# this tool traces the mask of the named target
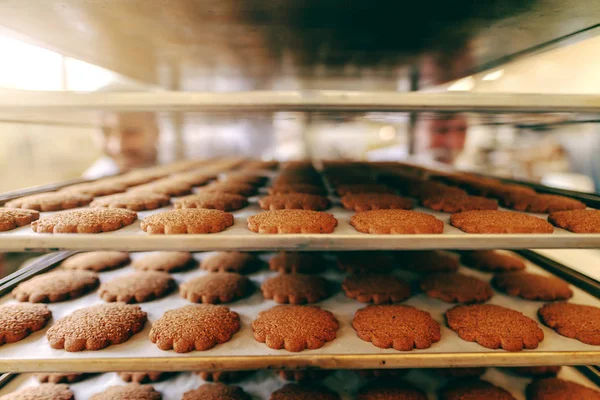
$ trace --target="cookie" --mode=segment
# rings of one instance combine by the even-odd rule
[[[66,384],[43,383],[37,386],[33,386],[24,388],[0,397],[0,400],[72,400],[75,398],[73,393]]]
[[[262,160],[251,160],[246,162],[239,167],[242,170],[254,171],[257,170],[276,170],[279,166],[279,162],[275,160],[266,161]]]
[[[300,193],[317,195],[324,196],[328,193],[322,186],[310,183],[296,182],[298,183],[283,183],[275,184],[268,189],[268,195],[280,195],[294,193]]]
[[[419,212],[406,210],[373,210],[356,213],[352,216],[349,223],[359,232],[373,234],[441,234],[444,229],[444,223],[431,215]]]
[[[96,198],[90,203],[90,207],[122,208],[137,211],[154,210],[168,205],[170,201],[169,196],[163,194],[150,192],[127,192],[129,193],[124,193],[101,197]]]
[[[506,367],[509,371],[517,375],[528,377],[547,377],[556,376],[560,371],[562,367],[560,366],[533,366],[529,367]]]
[[[486,282],[472,276],[456,273],[447,273],[443,274],[434,274],[426,276],[420,280],[420,286],[424,293],[429,297],[452,303],[461,303],[465,304],[476,303],[481,303],[490,299],[494,293],[490,285]]]
[[[93,197],[91,195],[69,192],[48,192],[46,193],[36,194],[19,198],[14,200],[8,201],[5,205],[5,207],[12,208],[20,208],[39,211],[57,211],[86,206],[92,201]]]
[[[126,382],[134,382],[140,384],[140,383],[157,382],[165,379],[171,374],[164,372],[119,372],[118,374],[121,379]]]
[[[240,319],[237,313],[224,306],[206,304],[196,305],[186,306],[165,312],[153,325],[149,335],[150,340],[161,350],[173,350],[178,353],[186,353],[194,350],[205,351],[230,340],[235,333],[240,330]]]
[[[600,233],[600,210],[589,210],[580,210],[560,211],[551,213],[548,218],[549,222],[558,227],[575,233]]]
[[[493,250],[479,250],[477,251],[468,251],[461,254],[461,261],[465,266],[486,272],[491,272],[495,273],[522,270],[527,266],[523,260],[510,254]]]
[[[395,193],[395,191],[389,187],[385,185],[373,183],[371,184],[344,184],[336,186],[336,191],[339,197],[341,197],[352,194],[367,193]]]
[[[190,252],[168,251],[160,251],[158,252],[153,252],[146,255],[133,261],[132,265],[134,269],[141,271],[148,271],[177,272],[189,269],[196,264]]]
[[[221,175],[219,178],[219,182],[240,183],[247,184],[252,186],[259,187],[263,185],[268,181],[267,177],[257,172],[243,171],[232,171]]]
[[[248,197],[256,194],[258,192],[254,186],[248,184],[235,182],[215,182],[201,188],[200,193],[209,192],[227,193],[240,195],[246,197]]]
[[[466,380],[455,380],[451,382],[440,391],[440,399],[445,400],[516,400],[516,399],[511,393],[500,387],[494,385],[486,381],[477,379],[468,379]]]
[[[405,382],[388,380],[382,379],[371,383],[359,390],[356,399],[359,400],[427,400],[428,398],[426,394],[421,390]]]
[[[132,224],[137,218],[137,213],[129,210],[122,209],[90,208],[80,210],[64,211],[42,217],[31,225],[34,232],[41,233],[97,233],[113,231]]]
[[[211,272],[235,272],[241,274],[245,274],[254,272],[262,266],[262,261],[252,253],[244,252],[220,252],[207,258],[203,259],[200,265],[201,269]]]
[[[0,208],[0,232],[11,230],[16,228],[30,224],[31,222],[39,219],[40,215],[38,211],[25,209],[11,208]]]
[[[255,340],[262,343],[273,349],[285,349],[291,352],[298,352],[308,349],[317,349],[323,347],[326,342],[334,340],[339,327],[339,323],[331,312],[314,306],[288,305],[279,305],[259,313],[257,318],[252,324]]]
[[[60,192],[66,192],[86,194],[93,197],[104,196],[125,192],[128,189],[126,184],[115,181],[110,181],[98,180],[98,181],[82,183],[68,186],[61,189]]]
[[[176,180],[168,178],[163,178],[149,183],[133,187],[129,189],[129,193],[147,193],[145,192],[157,193],[169,196],[182,196],[191,193],[192,185],[188,182],[181,180]]]
[[[35,276],[26,281],[19,284],[12,292],[13,297],[22,302],[41,303],[53,303],[79,297],[97,287],[99,283],[99,279],[96,273],[89,271],[72,271],[58,270]]]
[[[215,192],[204,192],[182,197],[174,200],[173,204],[176,209],[187,208],[197,208],[214,209],[224,211],[233,211],[241,209],[247,206],[248,202],[246,197],[240,195],[227,193]]]
[[[168,274],[164,272],[150,271],[139,271],[116,277],[109,281],[102,283],[98,291],[98,296],[107,302],[142,303],[163,297],[172,291],[176,286],[174,279]]]
[[[357,300],[364,303],[373,303],[377,304],[388,303],[394,303],[403,301],[411,296],[411,288],[409,284],[402,279],[392,275],[368,274],[357,274],[346,277],[341,286],[347,297]]]
[[[553,329],[561,335],[570,338],[579,340],[580,342],[592,345],[600,345],[600,308],[592,306],[570,303],[561,302],[557,303],[546,304],[538,310],[538,314],[542,322],[547,326]]]
[[[267,210],[278,210],[287,209],[289,210],[294,209],[320,211],[325,210],[331,207],[331,204],[328,198],[323,196],[303,193],[286,193],[288,194],[269,195],[259,199],[259,204],[262,209]]]
[[[437,368],[433,369],[436,375],[446,378],[454,379],[471,378],[477,378],[482,376],[486,372],[487,368],[483,367],[469,367],[465,368],[462,367],[458,368]]]
[[[52,383],[56,384],[61,383],[74,383],[82,380],[91,374],[75,373],[40,373],[35,375],[40,383]]]
[[[210,382],[236,382],[241,380],[252,373],[254,371],[234,371],[224,370],[222,371],[197,371],[196,373],[199,377],[205,381]]]
[[[450,273],[458,271],[460,265],[457,258],[446,252],[435,250],[424,250],[420,251],[399,251],[394,254],[397,262],[398,267],[404,270],[419,274],[429,274]]]
[[[520,351],[524,349],[535,349],[544,338],[543,332],[535,321],[517,311],[496,305],[488,304],[478,305],[460,305],[450,309],[445,313],[448,326],[458,334],[464,341],[475,342],[486,348],[495,349],[501,348],[508,351]]]
[[[192,186],[203,186],[216,177],[215,174],[207,170],[200,169],[200,170],[176,173],[171,175],[171,179],[175,181],[180,181]]]
[[[394,268],[394,265],[391,258],[384,253],[377,251],[349,251],[337,253],[337,261],[339,269],[345,272],[353,274],[368,274],[372,273],[379,274],[389,272]]]
[[[252,285],[249,279],[237,273],[225,272],[216,272],[191,279],[181,284],[179,290],[181,297],[195,303],[206,303],[211,304],[228,303],[246,296],[250,291]]]
[[[332,233],[339,222],[332,214],[318,211],[304,210],[275,210],[271,211],[267,211],[248,217],[248,227],[250,231],[263,234],[296,234],[300,233],[307,234]]]
[[[326,268],[326,262],[319,254],[310,252],[288,252],[284,251],[278,253],[269,260],[269,266],[270,270],[282,273],[302,273],[306,274],[323,272]]]
[[[205,384],[194,390],[188,391],[183,394],[182,400],[250,400],[251,398],[240,386],[229,386],[222,383],[208,383],[210,384]]]
[[[188,209],[180,209],[165,211],[145,217],[142,221],[140,226],[142,230],[151,234],[203,234],[220,232],[233,225],[234,219],[232,214],[218,210],[190,208]]]
[[[23,339],[31,334],[44,328],[51,317],[51,312],[45,305],[39,304],[26,304],[7,304],[0,306],[0,346],[6,343],[11,343],[19,341]]]
[[[90,400],[113,400],[120,399],[127,400],[131,399],[140,400],[161,400],[163,396],[150,385],[140,385],[136,383],[132,383],[127,385],[111,386],[102,392],[95,394],[90,397]]]
[[[318,276],[301,274],[282,274],[269,278],[262,283],[261,288],[262,293],[265,299],[273,300],[278,303],[283,304],[287,303],[294,304],[315,303],[327,297],[328,295],[328,283],[326,279]]]
[[[339,400],[340,398],[338,394],[321,385],[315,384],[309,384],[303,385],[290,383],[285,385],[281,388],[273,392],[268,400]]]
[[[547,276],[532,274],[522,271],[515,272],[507,272],[495,275],[491,282],[499,290],[506,293],[511,296],[519,297],[527,300],[542,301],[549,301],[566,300],[572,297],[573,293],[568,284],[561,279],[553,276]]]
[[[546,194],[522,194],[519,193],[506,196],[502,199],[505,207],[520,211],[536,213],[550,213],[560,211],[583,209],[587,208],[585,204],[577,200],[565,196]]]
[[[527,399],[534,400],[573,400],[577,399],[594,400],[600,400],[600,391],[595,390],[573,382],[556,378],[546,378],[542,379],[535,379],[527,386],[526,391]]]
[[[430,348],[432,344],[441,340],[440,326],[429,313],[411,306],[395,305],[370,305],[355,312],[352,324],[359,338],[381,348],[393,348],[399,351],[409,351],[415,348],[420,349]]]
[[[409,210],[414,207],[413,201],[409,199],[393,194],[386,193],[359,193],[355,194],[350,194],[343,196],[340,200],[343,207],[348,210],[359,212],[372,210],[389,209],[400,209]]]
[[[458,195],[451,193],[449,194],[445,194],[430,196],[422,199],[422,205],[435,211],[450,213],[455,213],[472,210],[498,210],[498,203],[496,200],[478,196]]]
[[[68,258],[61,263],[61,268],[72,270],[86,270],[99,272],[116,269],[128,264],[130,260],[129,254],[126,252],[112,251],[96,251],[94,252],[85,252],[74,255]]]
[[[305,369],[301,370],[284,370],[278,371],[278,374],[281,379],[288,381],[293,381],[298,382],[323,380],[332,372],[331,370],[311,369]]]
[[[552,225],[542,219],[529,215],[517,212],[494,210],[475,210],[452,214],[450,218],[450,224],[455,227],[467,233],[488,234],[512,234],[516,233],[527,234],[539,233],[540,234],[551,234],[554,230]]]
[[[123,343],[142,330],[147,320],[147,315],[139,306],[120,303],[112,303],[92,306],[85,308],[79,309],[60,319],[45,333],[50,346],[55,349],[64,349],[69,352],[76,352],[86,350],[94,351],[102,349],[111,345]]]

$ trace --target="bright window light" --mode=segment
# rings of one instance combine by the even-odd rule
[[[450,91],[468,91],[472,90],[475,86],[475,79],[471,76],[464,78],[456,81],[449,86],[447,90]]]
[[[482,80],[485,81],[492,81],[500,79],[503,75],[505,70],[501,69],[489,73],[483,76]]]
[[[380,128],[379,135],[380,139],[385,141],[389,141],[393,140],[396,136],[396,131],[394,127],[390,125],[387,125]]]
[[[83,61],[67,57],[66,60],[66,72],[67,90],[72,91],[94,91],[112,82],[116,79],[116,75],[110,71]]]

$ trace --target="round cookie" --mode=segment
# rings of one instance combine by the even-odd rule
[[[327,287],[328,283],[326,279],[319,276],[300,274],[279,274],[279,275],[269,278],[262,283],[261,288],[262,293],[265,299],[273,300],[278,303],[283,304],[287,303],[294,304],[315,303],[327,297],[328,293]]]
[[[576,339],[583,343],[600,346],[600,308],[598,307],[562,302],[543,305],[537,312],[542,322],[547,326],[553,329],[561,335],[569,338]]]
[[[542,379],[535,379],[527,386],[526,391],[527,399],[532,400],[573,400],[577,399],[586,400],[600,400],[600,391],[595,390],[573,382],[556,378],[546,378]]]
[[[161,350],[173,350],[178,353],[186,353],[194,350],[201,351],[209,350],[217,345],[229,341],[240,328],[240,319],[237,313],[224,306],[205,304],[199,305],[189,305],[165,312],[153,325],[149,335],[150,340]]]
[[[27,387],[5,395],[0,396],[0,400],[72,400],[75,398],[73,393],[66,384],[43,383],[37,386]]]
[[[255,339],[273,349],[285,349],[291,352],[298,352],[308,349],[315,349],[323,347],[326,342],[334,340],[339,327],[339,323],[331,312],[314,306],[288,305],[279,305],[265,311],[260,312],[257,318],[252,324]]]
[[[85,194],[65,192],[48,192],[46,193],[36,194],[19,198],[14,200],[8,201],[5,205],[5,207],[12,208],[20,208],[39,211],[57,211],[86,206],[92,201],[93,197],[89,195]]]
[[[509,371],[517,375],[528,377],[552,377],[557,375],[560,371],[562,367],[560,366],[534,366],[530,367],[506,367]]]
[[[400,209],[409,210],[414,207],[413,201],[409,199],[390,193],[360,193],[356,194],[349,194],[344,196],[340,199],[341,203],[345,209],[358,212],[383,209]]]
[[[157,382],[165,379],[171,374],[164,372],[119,372],[118,374],[121,379],[125,382],[132,382],[140,384],[150,382]]]
[[[197,371],[196,373],[199,377],[205,381],[210,382],[235,382],[239,381],[243,379],[247,376],[253,373],[253,371],[234,371],[224,370],[222,371]]]
[[[509,392],[504,389],[494,385],[486,381],[477,379],[469,379],[465,380],[455,380],[451,382],[440,391],[440,400],[483,400],[487,399],[500,400],[516,400],[516,398]]]
[[[85,209],[58,212],[41,218],[31,224],[33,231],[39,233],[97,233],[113,231],[132,224],[137,218],[137,213],[133,211],[124,209],[89,208]]]
[[[517,233],[524,234],[531,234],[535,233],[544,234],[551,234],[554,230],[552,225],[542,219],[526,214],[516,212],[496,210],[474,210],[453,214],[451,215],[450,220],[451,225],[467,233],[482,234],[513,234]]]
[[[63,383],[74,383],[83,380],[91,374],[77,373],[40,373],[35,375],[40,383],[52,383],[56,384]]]
[[[152,400],[161,400],[163,396],[150,385],[140,385],[136,383],[131,383],[123,386],[122,385],[109,387],[102,392],[95,394],[90,397],[90,400],[112,400],[119,399]]]
[[[487,369],[486,367],[461,367],[459,368],[437,368],[433,369],[436,375],[446,378],[452,379],[475,378],[481,377],[485,373]]]
[[[377,251],[349,251],[347,252],[341,252],[337,253],[337,261],[339,269],[345,272],[353,274],[368,274],[373,273],[378,274],[390,272],[394,267],[391,258],[384,253]]]
[[[99,350],[115,344],[123,343],[142,330],[147,320],[147,315],[139,306],[120,303],[112,303],[92,306],[85,308],[79,309],[60,319],[45,333],[50,346],[55,349],[64,349],[69,352],[74,352],[86,350]]]
[[[423,311],[411,306],[399,305],[370,305],[355,312],[352,324],[359,338],[381,348],[393,348],[399,351],[409,351],[415,348],[420,349],[430,348],[433,343],[438,342],[441,338],[440,326],[431,316],[428,312]]]
[[[49,302],[52,303],[79,297],[97,287],[99,283],[99,279],[96,273],[89,271],[74,271],[58,270],[35,276],[26,281],[19,284],[12,292],[13,297],[22,302],[41,303]]]
[[[262,261],[252,253],[231,251],[233,252],[220,252],[207,258],[203,259],[200,265],[201,269],[211,272],[234,272],[244,274],[254,272],[262,266]]]
[[[235,182],[224,182],[215,182],[203,187],[200,191],[200,193],[206,192],[210,192],[227,193],[240,195],[246,197],[248,197],[256,194],[257,192],[256,188],[252,185],[243,183]]]
[[[427,400],[428,398],[423,391],[405,382],[400,381],[384,380],[383,379],[371,383],[359,390],[356,399],[359,400]]]
[[[367,183],[363,184],[345,184],[339,185],[335,188],[337,193],[340,198],[347,195],[365,193],[395,193],[395,191],[389,187],[385,185],[372,183]]]
[[[217,192],[206,192],[189,195],[179,198],[173,200],[173,204],[176,209],[194,208],[215,209],[228,212],[241,209],[247,206],[248,202],[247,198],[241,195]]]
[[[511,195],[504,196],[502,200],[505,207],[520,211],[536,213],[550,213],[558,211],[562,211],[580,209],[585,209],[586,205],[579,201],[565,196],[546,194],[533,194],[515,193]]]
[[[593,209],[580,210],[560,211],[551,213],[548,218],[549,222],[558,227],[576,233],[600,233],[600,210]]]
[[[319,254],[310,252],[288,252],[284,251],[278,253],[269,260],[269,266],[270,270],[282,273],[304,273],[306,274],[323,272],[326,268],[326,262]]]
[[[364,303],[373,303],[377,304],[388,303],[394,303],[403,301],[411,296],[411,288],[409,284],[402,279],[391,275],[367,274],[359,274],[347,276],[341,285],[347,297],[357,300]]]
[[[421,279],[420,286],[424,293],[429,297],[439,299],[446,302],[467,304],[474,303],[481,303],[490,299],[494,293],[490,285],[486,282],[472,276],[456,273],[450,273],[446,274],[434,274],[425,276]]]
[[[170,200],[169,196],[159,193],[145,192],[143,193],[133,192],[117,194],[101,197],[97,197],[90,203],[90,207],[122,208],[137,211],[154,210],[165,206],[169,204]]]
[[[517,311],[496,305],[488,304],[479,304],[477,305],[459,305],[446,311],[446,319],[449,327],[459,335],[464,341],[475,342],[486,348],[495,349],[501,348],[508,351],[520,351],[524,349],[535,349],[544,338],[543,332],[535,321]]]
[[[163,178],[152,182],[133,187],[129,189],[129,193],[157,193],[169,196],[182,196],[191,193],[192,186],[190,183],[183,180],[176,180],[168,178]]]
[[[0,232],[11,230],[16,228],[30,224],[31,222],[39,219],[40,215],[38,211],[25,209],[13,208],[0,208]]]
[[[268,400],[339,400],[340,398],[338,394],[321,385],[315,384],[309,384],[303,385],[290,383],[285,385],[281,388],[273,392]]]
[[[210,383],[201,385],[198,389],[188,391],[183,394],[182,400],[250,400],[251,398],[240,386],[229,386],[222,383]]]
[[[127,252],[111,251],[96,251],[94,252],[87,252],[76,254],[68,258],[61,263],[62,268],[70,270],[87,270],[96,272],[100,272],[119,268],[129,263],[131,258]]]
[[[521,270],[525,269],[526,265],[523,260],[513,255],[492,250],[480,250],[476,251],[468,251],[463,253],[461,257],[461,261],[465,266],[486,272],[492,272],[496,273],[501,272]]]
[[[350,223],[358,232],[373,234],[441,234],[444,229],[444,223],[431,215],[415,211],[403,210],[372,210],[357,213],[351,217]]]
[[[424,250],[420,251],[402,251],[394,253],[397,262],[399,267],[404,270],[419,274],[427,274],[448,273],[457,272],[460,266],[458,259],[449,253],[436,250]]]
[[[148,271],[177,272],[189,269],[196,263],[189,252],[168,251],[160,251],[158,252],[153,252],[133,261],[132,265],[134,269],[141,271]]]
[[[338,224],[337,219],[331,214],[319,211],[303,210],[275,210],[271,211],[267,211],[248,217],[248,229],[253,232],[264,234],[296,234],[300,233],[307,234],[332,233]]]
[[[436,211],[451,213],[455,213],[473,210],[498,210],[498,203],[496,200],[478,196],[458,195],[451,193],[436,195],[425,197],[422,201],[423,206]]]
[[[98,291],[98,296],[107,302],[141,303],[160,298],[171,292],[176,286],[174,279],[168,274],[164,272],[150,271],[137,271],[129,274],[118,276],[107,282],[102,283]]]
[[[549,301],[566,300],[572,297],[573,293],[568,284],[558,277],[532,274],[522,271],[508,272],[495,275],[491,282],[499,290],[506,293],[511,296],[520,297],[527,300],[542,301]]]
[[[171,179],[177,181],[181,181],[189,185],[194,186],[203,186],[216,177],[215,174],[202,169],[190,171],[176,173],[171,175]]]
[[[298,382],[323,380],[332,372],[331,370],[309,369],[302,370],[284,370],[278,371],[279,377],[284,380]]]
[[[59,192],[67,192],[85,194],[93,197],[104,196],[125,192],[127,189],[126,185],[117,181],[103,180],[101,180],[72,185],[62,188]]]
[[[324,196],[328,193],[322,186],[308,182],[307,183],[299,182],[291,182],[289,183],[278,183],[274,185],[268,189],[268,195],[280,195],[292,193],[300,193],[317,195]]]
[[[38,304],[31,304],[26,303],[22,304],[7,304],[0,306],[0,346],[6,343],[13,343],[21,340],[28,336],[32,333],[43,329],[52,315],[46,305]]]
[[[327,197],[313,194],[299,193],[286,193],[288,194],[269,195],[259,199],[259,204],[262,209],[267,210],[295,209],[319,211],[325,210],[331,207],[331,203]]]
[[[190,208],[188,209],[178,209],[160,212],[146,217],[142,220],[140,227],[144,231],[151,234],[203,234],[220,232],[233,225],[234,219],[232,214],[218,210]]]
[[[249,279],[237,273],[225,272],[216,272],[191,279],[181,284],[179,290],[181,297],[195,303],[206,303],[211,304],[228,303],[246,296],[249,292],[252,285]]]

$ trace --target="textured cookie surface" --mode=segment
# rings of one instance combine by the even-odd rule
[[[145,271],[152,271],[175,272],[184,270],[190,268],[194,263],[192,255],[188,252],[164,251],[162,252],[153,252],[135,260],[132,265],[136,270]]]
[[[161,394],[154,389],[151,385],[140,385],[136,383],[132,383],[127,385],[112,386],[101,392],[91,396],[89,400],[116,400],[120,399],[125,400],[158,400],[162,399]]]
[[[256,271],[262,265],[262,261],[252,253],[244,252],[237,252],[219,252],[201,261],[200,268],[211,272],[236,272],[242,274],[250,273]]]
[[[440,399],[445,400],[516,400],[512,394],[506,390],[483,380],[474,379],[472,380],[455,380],[449,384],[440,391]]]
[[[429,297],[439,299],[446,302],[457,303],[479,303],[487,301],[492,297],[494,293],[490,285],[486,282],[472,276],[456,273],[451,273],[447,274],[434,274],[426,276],[421,280],[420,284],[421,288]]]
[[[95,198],[90,204],[91,207],[122,208],[137,211],[152,210],[163,207],[169,204],[170,198],[166,195],[158,193],[146,193],[131,192],[127,193],[119,194]]]
[[[81,184],[71,185],[61,189],[60,192],[68,192],[85,194],[89,195],[93,197],[110,195],[118,193],[125,192],[127,188],[126,184],[116,181],[106,180],[98,180],[98,181],[82,183]]]
[[[248,218],[248,227],[250,231],[264,234],[325,233],[332,233],[339,222],[332,214],[318,211],[304,210],[273,210],[254,215]]]
[[[498,203],[496,200],[478,196],[458,195],[452,193],[446,194],[428,196],[422,200],[422,205],[433,210],[449,213],[455,213],[473,210],[498,210]]]
[[[182,400],[250,400],[250,396],[238,386],[226,385],[222,383],[216,383],[212,384],[205,384],[196,389],[184,393]]]
[[[282,273],[304,273],[306,274],[323,272],[326,268],[325,261],[321,256],[315,253],[307,252],[284,252],[280,252],[274,256],[269,261],[269,266],[270,270]]]
[[[291,383],[285,385],[281,388],[273,392],[270,397],[270,400],[339,400],[340,398],[338,394],[321,385],[315,384],[295,384]]]
[[[530,234],[534,233],[549,234],[553,232],[553,227],[547,222],[539,218],[529,215],[517,212],[494,210],[475,210],[452,214],[450,218],[451,225],[467,233],[494,234],[502,234],[517,233]]]
[[[162,350],[173,350],[179,353],[186,353],[194,350],[201,351],[209,350],[219,344],[227,342],[240,328],[240,319],[238,314],[232,311],[228,307],[206,304],[190,305],[165,312],[153,325],[149,335],[150,340]]]
[[[538,314],[543,323],[565,337],[576,339],[584,343],[592,345],[600,345],[600,308],[598,307],[569,303],[560,302],[545,305],[539,309]]]
[[[85,194],[65,192],[49,192],[22,197],[14,200],[8,201],[4,206],[11,208],[20,208],[41,211],[55,211],[87,206],[92,200],[92,196]]]
[[[559,211],[550,214],[548,218],[549,222],[556,226],[570,231],[576,233],[600,233],[600,210],[573,210],[569,211]]]
[[[295,209],[320,211],[325,210],[331,206],[331,204],[327,197],[313,194],[299,193],[286,193],[288,194],[269,195],[259,199],[259,204],[262,209],[267,210]]]
[[[453,330],[465,341],[476,342],[484,347],[494,349],[501,348],[508,351],[520,351],[524,349],[535,349],[544,338],[543,332],[535,321],[517,311],[496,305],[487,304],[480,305],[456,306],[446,312],[446,319],[449,327]]]
[[[87,209],[64,211],[42,217],[39,220],[32,222],[32,230],[38,233],[97,233],[113,231],[132,224],[137,218],[137,213],[131,210],[123,209],[91,208]]]
[[[373,234],[442,234],[444,227],[444,223],[431,215],[415,211],[403,210],[372,210],[357,213],[350,218],[350,223],[358,232]]]
[[[364,303],[374,303],[376,304],[402,302],[411,296],[411,289],[409,284],[400,278],[392,275],[374,274],[356,274],[346,277],[342,284],[342,287],[347,297],[352,298]]]
[[[316,349],[324,346],[326,342],[334,340],[336,336],[336,332],[339,327],[339,323],[331,312],[312,306],[288,305],[280,305],[259,313],[258,317],[252,324],[255,339],[273,349],[285,349],[291,352],[297,352],[307,349]]]
[[[247,206],[248,204],[247,198],[243,196],[235,194],[215,192],[203,192],[179,198],[174,200],[173,204],[176,209],[187,208],[196,208],[215,209],[225,211],[231,211],[238,210]]]
[[[96,273],[89,271],[74,271],[58,270],[36,276],[27,281],[21,283],[12,291],[12,295],[19,301],[36,303],[47,302],[57,302],[79,297],[98,286],[99,279]]]
[[[179,209],[166,211],[151,215],[144,218],[141,223],[141,229],[151,234],[198,234],[215,233],[220,232],[233,225],[234,219],[232,214],[220,210],[210,209],[204,209],[190,208],[188,209]]]
[[[13,208],[0,208],[0,232],[14,229],[18,227],[24,226],[29,224],[33,221],[38,220],[40,215],[38,211],[25,209]]]
[[[414,205],[412,200],[390,193],[360,193],[358,194],[350,194],[343,196],[340,200],[344,208],[358,212],[383,209],[403,209],[408,210],[412,209]]]
[[[361,309],[356,312],[352,321],[352,325],[361,339],[381,348],[393,348],[400,351],[409,351],[415,349],[425,349],[441,339],[441,334],[439,324],[433,320],[429,313],[411,306],[399,305],[372,305]]]
[[[382,379],[369,384],[358,392],[356,399],[359,400],[427,400],[428,398],[423,391],[407,383],[400,381],[384,380]]]
[[[181,180],[176,180],[168,178],[164,178],[152,182],[134,187],[129,189],[129,192],[134,193],[146,193],[146,192],[163,194],[169,196],[182,196],[191,193],[192,185],[188,182]]]
[[[174,280],[166,272],[148,271],[140,271],[116,277],[110,281],[103,283],[98,290],[99,297],[108,302],[140,303],[163,297],[174,289],[176,285]]]
[[[0,400],[74,400],[74,394],[66,384],[43,383],[37,386],[24,388],[0,397]]]
[[[256,188],[250,184],[235,182],[228,182],[215,182],[203,187],[200,192],[213,192],[224,193],[237,194],[246,197],[256,194]]]
[[[110,251],[96,251],[94,252],[89,252],[81,253],[71,256],[61,263],[61,267],[70,270],[88,270],[98,272],[115,269],[123,266],[130,262],[130,258],[128,252]]]
[[[7,343],[11,343],[19,341],[28,336],[33,332],[38,331],[45,327],[52,314],[50,310],[45,305],[39,304],[8,304],[0,306],[0,345]]]
[[[469,267],[486,272],[501,272],[521,270],[525,269],[526,266],[523,260],[513,255],[492,250],[482,250],[478,251],[469,251],[462,254],[461,259],[463,264]]]
[[[507,272],[495,275],[491,283],[500,290],[512,296],[520,297],[527,300],[546,301],[566,300],[572,297],[573,293],[568,284],[558,277],[533,274],[521,271]]]
[[[275,302],[283,304],[288,303],[292,304],[315,303],[327,297],[328,293],[327,286],[327,280],[319,276],[300,274],[280,274],[264,281],[261,286],[261,290],[265,299],[273,299]]]
[[[163,372],[119,372],[118,374],[121,379],[126,382],[144,383],[151,382],[157,382],[162,380],[166,378],[170,374]]]
[[[506,196],[502,199],[505,207],[521,211],[536,213],[550,213],[558,211],[574,210],[579,209],[585,209],[586,205],[579,201],[565,196],[546,194],[532,194],[514,193],[514,194]]]
[[[577,399],[594,400],[600,400],[600,391],[595,390],[579,384],[557,378],[534,379],[527,387],[526,390],[527,399],[532,400],[573,400]]]
[[[447,273],[456,272],[459,268],[460,265],[457,258],[450,254],[449,253],[436,250],[425,250],[421,251],[401,251],[395,253],[395,257],[398,263],[399,268],[415,273],[420,274]]]
[[[35,375],[40,383],[72,383],[77,382],[86,378],[90,374],[74,373],[40,373]]]
[[[98,305],[80,309],[59,320],[45,333],[51,347],[55,349],[64,349],[70,352],[89,350],[99,350],[111,345],[125,342],[133,335],[141,331],[146,323],[147,315],[139,306],[120,303]]]
[[[180,285],[180,295],[184,298],[192,302],[213,304],[222,303],[228,303],[243,297],[249,293],[251,286],[251,281],[247,278],[237,273],[225,272],[216,272],[188,280]]]

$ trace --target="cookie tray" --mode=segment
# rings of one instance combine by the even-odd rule
[[[275,305],[273,301],[264,299],[258,289],[250,297],[231,303],[229,307],[240,314],[242,328],[230,341],[205,352],[195,351],[183,354],[158,349],[148,338],[150,327],[166,311],[190,304],[175,292],[164,298],[141,304],[142,309],[147,312],[149,321],[144,330],[126,342],[99,351],[71,353],[50,348],[45,336],[46,329],[58,319],[80,308],[104,302],[93,292],[78,299],[49,305],[54,315],[47,327],[19,342],[0,346],[0,370],[14,372],[44,371],[49,372],[73,371],[86,372],[151,370],[156,371],[180,371],[204,369],[316,368],[339,369],[374,368],[396,368],[510,365],[577,365],[596,364],[600,358],[600,346],[592,346],[561,336],[541,324],[545,337],[537,349],[511,353],[503,350],[491,350],[474,343],[464,341],[446,326],[443,313],[453,305],[429,298],[419,292],[404,303],[428,311],[441,326],[442,340],[428,349],[402,352],[391,349],[380,349],[358,338],[351,324],[354,312],[365,305],[346,297],[339,287],[344,275],[339,272],[331,255],[326,254],[327,267],[323,275],[335,283],[331,297],[317,304],[335,315],[340,324],[336,339],[319,349],[292,353],[285,350],[274,350],[254,340],[250,325],[259,312]],[[544,303],[522,300],[496,292],[490,303],[501,305],[520,311],[537,321],[537,311]],[[574,295],[571,302],[598,306],[599,299],[573,285]],[[130,266],[121,269],[100,273],[100,279],[104,282],[132,271]],[[207,272],[193,268],[191,271],[172,274],[179,283]],[[262,281],[276,273],[264,269],[249,276],[258,287]],[[489,280],[493,275],[461,267],[461,272]],[[549,274],[541,267],[528,262],[528,271]],[[417,276],[399,270],[397,274],[414,282]],[[0,303],[15,302],[9,294],[0,299]],[[195,256],[200,260],[212,253],[200,253]],[[261,258],[268,259],[271,254],[262,254]],[[13,285],[24,279],[15,279]]]

